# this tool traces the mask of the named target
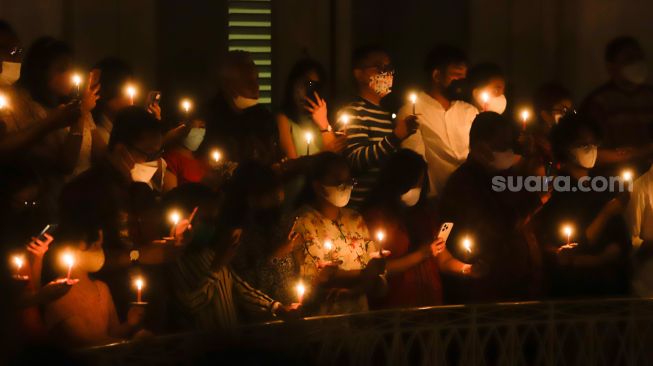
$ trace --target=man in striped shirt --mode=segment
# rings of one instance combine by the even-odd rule
[[[354,187],[349,206],[355,208],[360,207],[369,191],[376,181],[381,167],[385,160],[400,147],[402,141],[414,133],[417,128],[417,121],[416,116],[410,115],[393,123],[392,114],[380,106],[381,99],[391,92],[394,70],[387,53],[381,47],[361,47],[354,52],[352,63],[354,76],[358,90],[358,96],[338,113],[341,121],[346,115],[349,119],[347,124],[340,124],[341,130],[347,134],[347,146],[345,153],[353,169],[355,176],[358,180],[358,185]]]

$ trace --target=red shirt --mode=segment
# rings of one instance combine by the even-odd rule
[[[176,175],[178,180],[178,185],[181,185],[185,183],[198,183],[202,181],[207,171],[207,167],[204,162],[192,156],[189,156],[185,154],[178,149],[174,149],[173,151],[167,152],[163,156],[167,164],[167,169]]]
[[[391,251],[390,259],[400,258],[424,244],[430,243],[435,238],[436,226],[435,215],[430,213],[430,210],[422,208],[412,208],[407,212],[401,213],[379,208],[371,208],[364,212],[366,223],[372,232],[378,228],[383,228],[386,234],[386,238],[383,244],[384,248]],[[442,290],[439,267],[435,258],[430,258],[400,274],[393,275],[388,277],[388,293],[383,299],[370,299],[370,308],[398,308],[432,306],[443,304]]]

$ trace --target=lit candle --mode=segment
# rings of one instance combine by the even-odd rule
[[[416,110],[417,94],[415,93],[411,93],[409,96],[409,100],[411,101],[412,105],[412,114],[414,115],[416,114]]]
[[[570,238],[572,233],[573,233],[573,228],[569,225],[565,225],[563,228],[563,232],[567,237],[567,244],[568,246],[571,242]]]
[[[468,254],[471,254],[472,252],[472,246],[473,244],[470,238],[464,238],[462,242],[462,246]]]
[[[333,251],[334,247],[332,242],[329,240],[328,240],[324,242],[324,249],[326,252],[324,259],[325,261],[329,261],[333,260]]]
[[[217,163],[221,160],[221,154],[219,150],[215,149],[211,151],[211,157],[214,162]]]
[[[173,223],[173,226],[176,226],[179,222],[181,218],[181,216],[179,212],[175,210],[171,212],[169,216],[169,220]]]
[[[350,120],[350,116],[346,113],[341,116],[340,120],[343,126],[343,130],[346,135],[347,133],[347,127]]]
[[[396,113],[392,113],[391,117],[393,120],[396,119],[397,116]]]
[[[7,107],[8,104],[7,99],[4,95],[0,94],[0,110],[1,110]]]
[[[183,99],[181,102],[181,106],[185,113],[187,121],[188,119],[189,121],[189,113],[192,106],[192,101],[191,103],[190,99]]]
[[[481,98],[483,105],[483,110],[484,112],[488,110],[488,105],[490,98],[490,94],[486,91],[485,91],[481,93]]]
[[[72,83],[74,84],[75,88],[75,95],[76,97],[80,97],[80,87],[82,80],[80,75],[78,74],[73,74],[72,79]]]
[[[632,181],[633,177],[633,172],[630,170],[624,170],[621,175],[621,176],[623,180],[628,182]]]
[[[137,290],[137,303],[141,303],[142,301],[142,290],[144,286],[144,281],[142,277],[138,277],[134,280],[134,284]]]
[[[73,267],[75,263],[75,259],[72,253],[68,252],[67,252],[63,254],[62,259],[64,263],[68,268],[66,279],[66,280],[70,280],[71,276],[72,268]]]
[[[306,289],[303,283],[301,281],[295,286],[295,290],[297,294],[298,299],[298,303],[300,303],[300,305],[303,301],[303,299]]]
[[[520,114],[522,122],[522,130],[525,131],[527,122],[530,117],[530,111],[526,109],[523,109]]]
[[[16,268],[16,275],[17,277],[20,276],[22,267],[23,267],[24,263],[24,258],[21,256],[14,256],[12,259],[14,264]]]
[[[313,136],[311,132],[306,132],[305,135],[305,139],[307,144],[307,148],[306,155],[310,155],[310,144],[311,144],[313,140]]]
[[[136,94],[136,88],[132,85],[128,85],[126,88],[126,93],[130,99],[130,105],[134,106],[134,98]]]
[[[379,253],[380,257],[384,257],[383,243],[385,239],[386,234],[385,233],[383,230],[377,230],[375,236],[376,234],[376,238],[379,245]]]

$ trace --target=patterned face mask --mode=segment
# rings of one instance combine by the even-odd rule
[[[378,74],[377,74],[370,77],[369,85],[371,89],[381,97],[388,95],[391,91],[393,83],[393,74],[388,72],[383,72]]]

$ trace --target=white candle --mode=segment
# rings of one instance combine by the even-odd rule
[[[347,133],[347,128],[348,124],[350,121],[350,116],[346,113],[341,116],[340,120],[343,126],[343,130],[346,135]]]
[[[75,96],[78,97],[81,95],[80,92],[80,87],[82,80],[80,75],[78,74],[73,74],[72,79],[72,81],[75,87]]]
[[[630,170],[624,170],[621,175],[623,180],[626,181],[632,181],[633,177],[633,172]]]
[[[66,280],[70,280],[71,276],[72,268],[73,267],[75,263],[75,259],[72,253],[68,252],[67,252],[63,254],[62,258],[64,263],[68,268]]]
[[[0,94],[0,110],[1,110],[7,107],[8,104],[7,99],[4,95]]]
[[[172,222],[175,227],[179,222],[181,218],[181,216],[179,212],[175,210],[170,213],[169,218],[170,222]]]
[[[211,152],[211,157],[215,163],[218,163],[221,159],[221,154],[219,150],[215,149]]]
[[[142,290],[144,286],[144,279],[143,281],[142,277],[137,277],[134,282],[134,284],[137,290],[137,302],[140,303],[142,302]]]
[[[462,242],[462,246],[468,254],[471,254],[472,250],[472,246],[473,244],[470,238],[464,238]]]
[[[187,121],[188,119],[189,121],[189,114],[190,110],[192,107],[192,103],[190,99],[183,99],[181,102],[181,106],[185,113]]]
[[[485,91],[481,93],[481,98],[483,105],[483,110],[484,112],[488,110],[488,105],[490,98],[490,94],[486,91]]]
[[[530,111],[527,109],[523,109],[520,114],[521,115],[522,123],[522,130],[526,131],[526,126],[527,122],[530,117]]]
[[[565,225],[563,228],[563,232],[567,237],[567,244],[569,244],[571,243],[570,239],[571,235],[573,232],[573,228],[569,225]]]
[[[413,115],[416,114],[416,110],[417,94],[413,92],[409,96],[409,100],[411,101],[412,105],[412,113]]]
[[[307,145],[306,155],[310,155],[310,144],[311,144],[313,140],[313,136],[311,132],[306,132],[305,134],[305,138]]]
[[[15,256],[11,259],[13,259],[13,262],[16,268],[16,275],[18,275],[19,277],[22,268],[24,264],[24,258],[21,256]]]
[[[325,261],[329,261],[333,260],[333,251],[334,247],[332,241],[328,240],[324,242],[324,250],[326,251],[324,259]]]
[[[128,85],[126,88],[126,93],[130,99],[130,105],[134,106],[134,98],[136,94],[136,88],[132,85]]]
[[[298,298],[298,303],[300,303],[300,305],[303,301],[303,299],[306,289],[303,283],[301,281],[295,286],[295,290]]]

